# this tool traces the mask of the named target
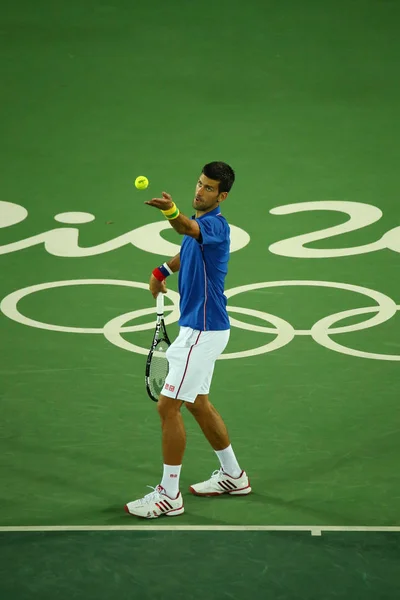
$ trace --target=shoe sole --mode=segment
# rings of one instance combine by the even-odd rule
[[[174,516],[178,516],[184,513],[184,505],[180,508],[170,511],[163,513],[158,514],[160,515],[148,517],[147,515],[142,515],[136,514],[130,511],[129,510],[127,505],[124,505],[124,510],[128,515],[133,516],[140,518],[149,519],[156,518],[164,516],[172,517]]]
[[[215,492],[203,493],[196,491],[193,487],[189,487],[189,491],[194,495],[204,497],[212,497],[229,494],[227,495],[233,495],[238,496],[247,495],[251,493],[252,489],[249,485],[248,487],[238,490],[228,492],[228,491]]]

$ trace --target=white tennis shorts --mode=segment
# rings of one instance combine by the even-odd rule
[[[201,331],[186,327],[180,327],[179,335],[167,350],[166,354],[169,365],[169,371],[163,388],[161,392],[165,396],[189,402],[194,403],[198,394],[208,394],[210,388],[215,362],[227,345],[231,330],[215,331]]]

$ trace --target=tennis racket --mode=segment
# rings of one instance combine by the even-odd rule
[[[171,344],[166,329],[164,319],[164,294],[160,292],[157,297],[156,305],[157,317],[155,331],[151,348],[146,361],[145,380],[146,389],[149,396],[156,403],[161,391],[168,373],[168,363],[166,355],[166,351]]]

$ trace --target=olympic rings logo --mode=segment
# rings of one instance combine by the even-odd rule
[[[248,350],[223,354],[219,357],[226,360],[249,357],[274,351],[285,346],[292,341],[295,336],[309,336],[320,345],[330,350],[351,356],[376,360],[400,361],[400,355],[383,354],[363,351],[348,347],[332,339],[332,335],[349,333],[363,330],[383,324],[394,316],[400,307],[389,297],[382,293],[368,288],[350,284],[326,281],[306,280],[286,280],[255,283],[236,287],[224,292],[229,299],[239,294],[255,290],[278,287],[303,286],[333,288],[355,292],[375,301],[377,305],[347,310],[326,316],[317,321],[310,329],[296,329],[285,320],[277,316],[263,311],[228,305],[229,313],[244,315],[258,318],[270,325],[255,325],[244,322],[230,315],[230,322],[233,327],[254,332],[272,334],[276,336],[272,341]],[[154,307],[139,309],[117,316],[106,323],[103,327],[93,328],[64,326],[38,321],[24,315],[18,310],[18,301],[37,292],[53,288],[88,285],[109,285],[136,288],[148,290],[148,284],[134,281],[109,279],[78,279],[70,280],[47,282],[31,286],[12,292],[1,301],[0,310],[7,317],[26,326],[52,331],[82,334],[102,334],[111,343],[124,350],[144,355],[148,353],[149,349],[129,342],[124,338],[122,334],[154,329],[154,318],[145,324],[127,325],[130,321],[148,315],[154,315]],[[167,325],[177,322],[179,315],[179,293],[168,289],[167,297],[173,304],[166,306],[167,315],[165,321]],[[361,322],[342,326],[336,325],[347,318],[367,314],[373,315]]]

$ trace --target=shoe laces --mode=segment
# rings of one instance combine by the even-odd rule
[[[159,498],[162,492],[162,489],[160,485],[156,486],[157,487],[147,486],[147,487],[153,490],[153,491],[149,493],[139,500],[141,506],[151,503],[151,502],[159,500]]]
[[[217,469],[219,470],[216,470],[212,473],[211,478],[215,478],[220,476],[223,472],[223,470],[221,469]]]

